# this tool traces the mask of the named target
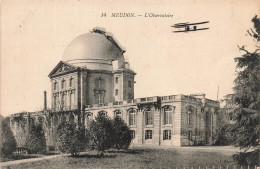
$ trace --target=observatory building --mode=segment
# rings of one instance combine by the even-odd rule
[[[189,95],[181,95],[158,96],[142,98],[134,98],[135,77],[136,73],[132,70],[129,63],[125,61],[124,54],[125,51],[121,48],[112,36],[101,30],[94,28],[92,32],[81,35],[77,37],[69,44],[64,53],[62,59],[50,73],[49,76],[51,83],[51,95],[52,101],[51,110],[47,110],[46,101],[46,91],[45,94],[45,107],[43,111],[35,112],[27,112],[10,115],[11,125],[16,139],[20,139],[17,145],[23,146],[25,140],[21,139],[21,133],[30,132],[30,126],[35,123],[43,123],[44,119],[48,119],[48,131],[45,132],[47,143],[49,147],[55,145],[53,136],[59,123],[63,121],[73,121],[83,124],[87,128],[90,123],[98,113],[106,114],[112,118],[120,116],[131,129],[132,145],[152,145],[181,146],[205,144],[213,144],[217,125],[217,114],[219,107],[219,102],[205,98],[205,94]]]

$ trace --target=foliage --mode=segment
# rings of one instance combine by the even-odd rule
[[[113,138],[114,134],[113,127],[113,123],[112,121],[107,115],[99,113],[95,119],[91,122],[89,130],[90,144],[90,148],[98,150],[103,152],[108,149],[112,147],[114,139]]]
[[[260,70],[260,54],[259,52],[260,48],[257,44],[259,43],[260,37],[260,19],[256,16],[251,20],[254,24],[254,30],[252,29],[248,30],[249,35],[253,37],[253,40],[257,43],[255,52],[251,52],[245,49],[245,46],[239,47],[239,48],[244,54],[240,57],[235,58],[235,62],[237,62],[237,70],[238,68],[237,76],[234,82],[235,83],[234,92],[233,94],[229,95],[229,97],[236,106],[231,114],[233,120],[235,124],[231,131],[234,134],[233,145],[238,146],[246,151],[251,148],[255,148],[259,149],[259,145],[260,141],[259,137],[260,129],[260,120],[259,116],[260,112]],[[248,158],[243,160],[247,161],[250,158],[248,155]],[[241,154],[244,158],[247,154]],[[238,157],[235,159],[239,159]]]
[[[231,132],[230,132],[233,126],[232,124],[227,124],[223,125],[216,133],[215,136],[216,141],[215,142],[216,145],[229,145],[233,142],[232,141],[233,136]]]
[[[87,143],[87,138],[85,129],[82,127],[73,122],[62,122],[58,127],[57,133],[58,137],[58,142],[57,140],[58,148],[59,150],[64,153],[69,153],[73,156],[80,154],[78,153],[85,150],[85,147]]]
[[[127,149],[131,143],[131,138],[130,129],[127,125],[120,117],[116,117],[113,121],[113,128],[114,132],[113,133],[113,137],[114,147],[117,149]]]
[[[44,133],[42,126],[43,125],[37,124],[31,126],[31,129],[27,138],[27,147],[30,153],[44,153],[46,150],[46,141]]]
[[[11,130],[9,123],[9,119],[7,118],[5,118],[0,115],[0,141],[1,157],[7,157],[11,155],[16,149],[16,141],[12,131]]]

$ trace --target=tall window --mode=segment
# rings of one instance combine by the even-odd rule
[[[163,133],[163,140],[171,140],[171,130],[164,130]]]
[[[148,139],[152,139],[152,130],[146,130],[145,133],[145,139],[147,140]]]
[[[53,98],[53,105],[55,109],[57,107],[56,103],[57,105],[57,96],[55,95],[53,96],[54,100]]]
[[[164,125],[171,124],[172,124],[172,112],[173,114],[172,109],[171,107],[167,107],[165,108],[164,109]]]
[[[54,82],[54,90],[57,90],[57,82]]]
[[[131,93],[128,93],[128,99],[132,99],[132,97]]]
[[[100,104],[104,103],[103,102],[102,94],[98,94],[98,103]]]
[[[145,124],[148,125],[153,125],[153,114],[151,110],[149,109],[145,111]]]
[[[192,140],[192,131],[188,131],[188,140]]]
[[[135,139],[135,130],[130,130],[131,139],[133,139],[131,140]]]
[[[136,113],[134,109],[130,109],[129,112],[129,125],[131,126],[132,125],[136,125]]]
[[[96,86],[97,88],[101,88],[103,85],[103,79],[100,77],[96,79]]]
[[[65,107],[65,102],[66,104],[65,99],[65,94],[62,94],[61,106],[64,107]]]
[[[73,106],[72,100],[73,94],[74,93],[69,93],[69,105],[70,107]]]
[[[62,89],[66,88],[65,87],[65,82],[67,81],[63,80],[62,81]]]
[[[72,87],[73,85],[74,79],[72,78],[70,78],[69,86]]]
[[[115,83],[118,83],[118,77],[115,78]]]
[[[128,81],[128,87],[131,88],[132,86],[132,82],[130,81]]]
[[[117,109],[117,110],[114,111],[115,117],[118,117],[122,118],[122,112],[121,111]]]
[[[118,89],[115,90],[115,94],[117,97],[118,93]]]
[[[188,111],[187,114],[187,121],[188,125],[191,125],[192,120],[192,116],[191,111]]]

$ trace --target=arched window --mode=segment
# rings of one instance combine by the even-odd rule
[[[129,115],[129,124],[130,126],[135,125],[136,125],[136,111],[133,109],[131,109],[128,111]]]
[[[153,125],[153,114],[151,109],[147,109],[146,111],[145,109],[145,124],[148,125]]]
[[[145,138],[146,140],[151,139],[152,139],[152,130],[146,130],[145,133]]]
[[[173,109],[169,106],[168,106],[164,108],[164,125],[171,124],[172,124],[172,119]]]
[[[121,111],[117,109],[117,110],[114,111],[114,113],[115,117],[119,117],[122,118],[122,112]]]
[[[164,130],[163,133],[163,140],[171,140],[171,130]]]
[[[193,112],[189,111],[187,113],[187,121],[188,125],[191,125],[192,123],[192,113]]]

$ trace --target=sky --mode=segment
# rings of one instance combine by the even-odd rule
[[[216,100],[219,85],[219,99],[232,92],[233,82],[235,75],[235,65],[234,58],[244,54],[239,51],[237,45],[245,45],[252,50],[255,42],[247,35],[246,31],[253,26],[251,20],[259,11],[259,0],[246,1],[238,0],[215,0],[208,2],[203,0],[171,1],[122,1],[110,0],[105,2],[101,1],[67,0],[48,0],[44,1],[28,0],[2,0],[1,5],[1,106],[1,114],[5,116],[23,111],[35,111],[43,109],[43,90],[47,91],[48,108],[51,103],[49,74],[62,58],[63,53],[70,42],[79,35],[87,33],[95,27],[101,27],[112,33],[121,46],[126,50],[125,57],[137,74],[135,80],[135,98],[181,94],[205,93],[207,98]],[[211,29],[187,33],[173,33],[172,24],[184,22],[202,22],[209,21],[206,26]],[[143,16],[130,18],[122,17],[111,17],[111,13],[132,13]],[[166,14],[173,14],[173,18],[144,17],[145,13]],[[101,13],[106,13],[108,17],[101,17]]]

